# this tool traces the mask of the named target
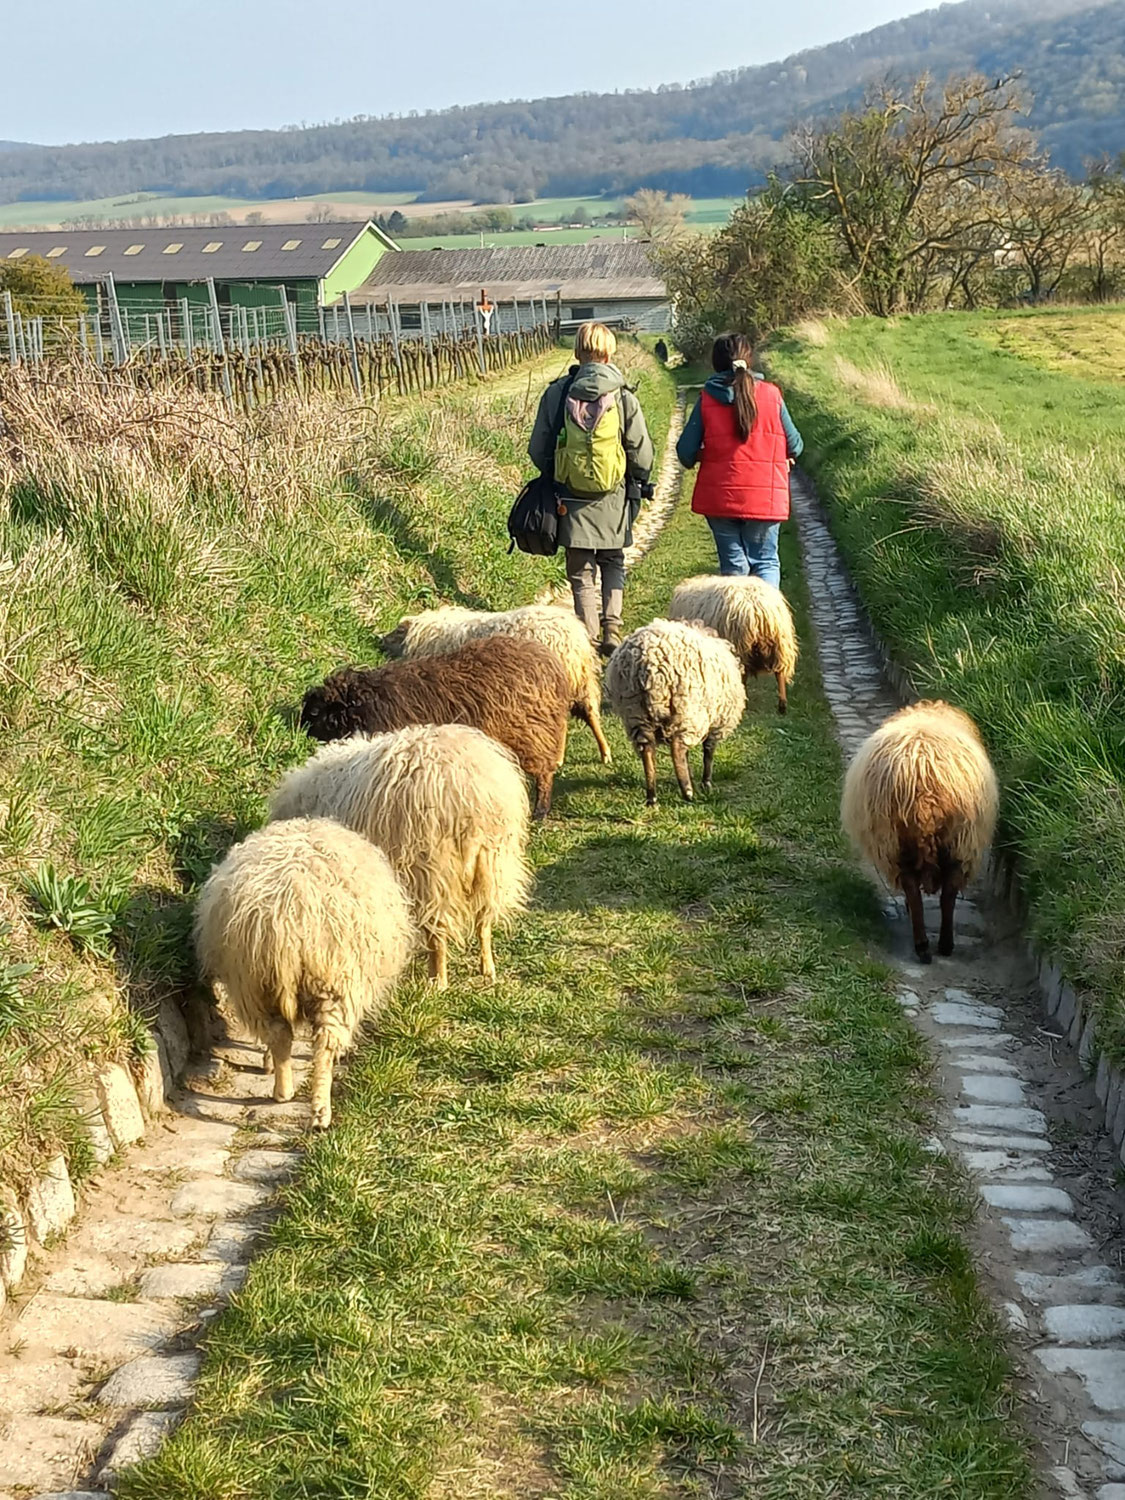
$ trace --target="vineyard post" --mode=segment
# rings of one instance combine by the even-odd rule
[[[276,290],[279,297],[283,326],[294,370],[298,390],[304,394],[303,372],[300,359],[295,314],[289,303],[284,286],[278,286]]]
[[[207,277],[207,283],[217,351],[220,357],[223,391],[228,404],[232,399],[232,384],[220,314],[215,281],[213,277]]]
[[[15,327],[15,318],[12,297],[10,292],[4,290],[3,297],[6,329],[8,345],[9,363],[14,367],[18,361]]]
[[[109,312],[110,329],[114,350],[114,363],[119,366],[126,364],[129,354],[129,340],[128,333],[117,297],[113,273],[105,273],[104,285]]]
[[[188,298],[180,298],[179,303],[182,339],[186,357],[190,360],[193,354],[193,341],[190,305]]]
[[[357,397],[363,398],[363,390],[358,359],[353,314],[348,291],[344,290],[342,296],[344,307],[350,355],[350,362],[352,378]]]

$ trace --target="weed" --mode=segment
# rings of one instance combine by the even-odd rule
[[[105,958],[110,957],[110,940],[127,895],[121,887],[105,887],[97,894],[85,878],[74,875],[59,875],[52,863],[42,864],[22,881],[25,893],[36,907],[36,921],[68,934],[78,947]]]

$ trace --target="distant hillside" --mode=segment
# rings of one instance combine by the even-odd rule
[[[31,150],[37,149],[31,143],[0,140],[0,151]]]
[[[645,184],[707,196],[740,191],[783,155],[783,137],[797,118],[831,110],[857,97],[867,82],[891,72],[906,79],[927,67],[939,76],[977,69],[990,73],[1022,72],[1037,99],[1032,120],[1063,166],[1079,171],[1085,155],[1125,150],[1125,3],[1113,0],[964,0],[769,65],[724,73],[701,83],[611,95],[586,95],[459,108],[414,118],[358,119],[342,124],[278,131],[241,131],[56,148],[6,150],[0,160],[0,203],[34,199],[85,200],[138,191],[259,197],[285,197],[351,189],[367,191],[423,190],[428,199],[467,198],[485,201],[629,190]]]

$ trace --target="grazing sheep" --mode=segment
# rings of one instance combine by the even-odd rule
[[[428,945],[431,977],[442,990],[447,986],[447,945],[474,930],[479,941],[482,976],[493,982],[492,928],[525,906],[531,880],[525,856],[529,812],[526,785],[513,755],[480,731],[464,725],[416,725],[370,738],[359,736],[324,747],[303,766],[287,774],[270,801],[270,818],[331,817],[383,849],[411,899],[415,920]]]
[[[572,692],[557,657],[539,642],[495,637],[469,642],[449,655],[401,662],[378,668],[345,668],[305,694],[300,723],[315,738],[326,742],[356,733],[372,734],[420,723],[465,723],[478,728],[513,752],[525,773],[535,778],[537,792],[534,816],[539,819],[549,813],[554,775],[563,760]]]
[[[911,917],[916,954],[924,964],[932,960],[923,914],[922,893],[940,893],[941,922],[938,952],[944,956],[953,952],[953,913],[957,895],[971,881],[992,838],[998,811],[998,788],[995,774],[973,721],[965,714],[942,701],[919,702],[892,715],[862,744],[846,775],[841,813],[844,830],[890,885],[903,891]]]
[[[793,680],[798,656],[798,645],[790,607],[781,591],[755,577],[704,575],[684,580],[674,591],[669,611],[669,618],[703,622],[732,644],[747,677],[771,673],[777,680],[779,714],[787,712],[787,684]]]
[[[611,762],[611,751],[603,732],[600,716],[601,678],[599,658],[586,630],[572,610],[553,605],[535,604],[503,612],[480,612],[452,605],[403,618],[397,627],[382,638],[381,647],[389,656],[411,658],[448,654],[470,640],[498,635],[535,640],[556,653],[570,682],[573,699],[571,713],[590,726],[604,764]]]
[[[196,909],[194,938],[201,974],[222,989],[240,1022],[267,1047],[267,1065],[272,1058],[275,1101],[293,1097],[292,1047],[294,1032],[300,1021],[311,1025],[314,1037],[311,1082],[312,1124],[325,1129],[331,1121],[331,1092],[334,1061],[350,1044],[359,1021],[379,1004],[408,961],[416,939],[406,896],[385,855],[358,834],[328,819],[296,819],[260,829],[230,851],[205,882]]]
[[[648,806],[656,805],[655,746],[663,741],[669,744],[680,789],[685,801],[694,798],[686,748],[703,743],[703,788],[710,791],[715,746],[735,731],[745,710],[746,696],[738,661],[731,645],[706,626],[659,619],[629,635],[611,656],[606,676],[607,694],[643,761]]]

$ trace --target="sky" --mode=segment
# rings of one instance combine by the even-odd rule
[[[101,0],[55,0],[37,5],[0,0],[0,34],[7,63],[0,95],[0,139],[51,144],[257,127],[268,128],[504,99],[654,86],[662,82],[686,82],[721,70],[772,61],[927,8],[927,0],[786,0],[779,4],[741,3],[686,6],[679,0],[610,0],[596,7],[529,0],[322,0]]]

